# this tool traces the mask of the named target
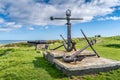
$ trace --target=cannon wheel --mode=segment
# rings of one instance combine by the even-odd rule
[[[81,31],[84,37],[91,48],[97,56],[98,57],[100,57],[94,48],[93,48],[88,39],[84,33],[82,29],[81,30]]]

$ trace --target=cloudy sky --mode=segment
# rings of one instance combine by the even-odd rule
[[[62,34],[64,37],[68,37],[66,35],[66,21],[61,21],[55,20],[57,21],[52,21],[48,18],[50,18],[50,16],[59,17],[66,17],[66,15],[65,13],[67,9],[70,9],[72,14],[71,17],[79,18],[83,18],[83,20],[75,21],[71,21],[72,25],[72,37],[82,37],[80,30],[81,29],[89,36],[99,35],[104,36],[111,36],[120,35],[120,0],[0,0],[0,40],[35,40],[56,39],[60,39],[60,36],[58,35]]]

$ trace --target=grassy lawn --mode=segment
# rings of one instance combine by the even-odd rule
[[[44,59],[39,51],[35,51],[33,47],[32,48],[28,48],[24,47],[26,48],[4,48],[0,50],[1,55],[0,58],[0,80],[50,80],[57,79],[61,77],[62,77],[62,73],[55,68],[54,66],[49,63]]]
[[[42,55],[42,51],[36,51],[35,52],[34,47],[29,47],[25,45],[27,44],[22,44],[25,46],[19,45],[15,46],[17,45],[12,46],[12,47],[8,45],[5,47],[1,47],[0,50],[0,80],[120,80],[120,69],[111,71],[109,72],[104,73],[100,72],[99,74],[90,75],[82,76],[73,76],[70,78],[62,74],[62,72],[58,70],[51,64],[44,59]],[[116,60],[120,60],[120,37],[118,36],[114,37],[102,38],[97,38],[98,43],[94,45],[94,47],[98,53],[99,53],[101,57],[104,57]],[[77,49],[79,49],[83,47],[86,43],[87,42],[83,39],[73,39],[73,41],[77,42],[77,46],[76,44]],[[50,48],[54,48],[55,46],[60,45],[60,43],[56,43],[51,45],[50,44]],[[64,48],[63,47],[58,50],[64,50]],[[90,50],[90,48],[87,49]]]

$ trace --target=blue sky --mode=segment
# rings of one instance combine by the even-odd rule
[[[83,29],[87,36],[101,35],[102,36],[113,36],[120,35],[120,0],[17,0],[19,1],[13,0],[0,0],[0,40],[47,40],[56,39],[60,39],[62,38],[58,35],[62,34],[65,37],[67,37],[67,29],[66,24],[65,26],[66,21],[52,21],[48,18],[51,16],[60,17],[66,17],[65,12],[68,9],[70,9],[72,14],[71,17],[82,18],[85,20],[77,21],[71,21],[72,25],[72,37],[82,37],[82,35],[80,31],[80,29]]]

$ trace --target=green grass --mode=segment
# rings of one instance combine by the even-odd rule
[[[18,80],[49,80],[58,79],[62,77],[62,73],[55,68],[54,65],[53,65],[49,63],[42,57],[41,53],[38,53],[38,51],[35,51],[33,47],[31,48],[24,47],[22,48],[4,48],[0,50],[0,54],[3,54],[0,57],[0,80],[15,80],[13,79]]]
[[[36,51],[35,52],[34,47],[30,47],[25,43],[20,44],[20,43],[16,45],[9,45],[0,47],[0,80],[120,80],[120,69],[111,71],[105,73],[101,72],[98,74],[82,76],[72,76],[71,78],[66,76],[62,74],[62,72],[55,68],[55,66],[46,61],[43,57],[41,53],[43,52],[41,51]],[[100,55],[102,57],[108,58],[116,60],[120,60],[120,37],[118,36],[114,37],[102,38],[97,38],[98,43],[93,46]],[[73,41],[77,42],[77,46],[76,44],[77,49],[79,49],[83,47],[86,43],[87,42],[83,39],[73,39]],[[53,48],[61,44],[60,42],[56,42],[58,43],[51,44],[50,47],[51,48]],[[63,47],[58,50],[64,50],[64,48]],[[91,50],[89,47],[88,50]]]

